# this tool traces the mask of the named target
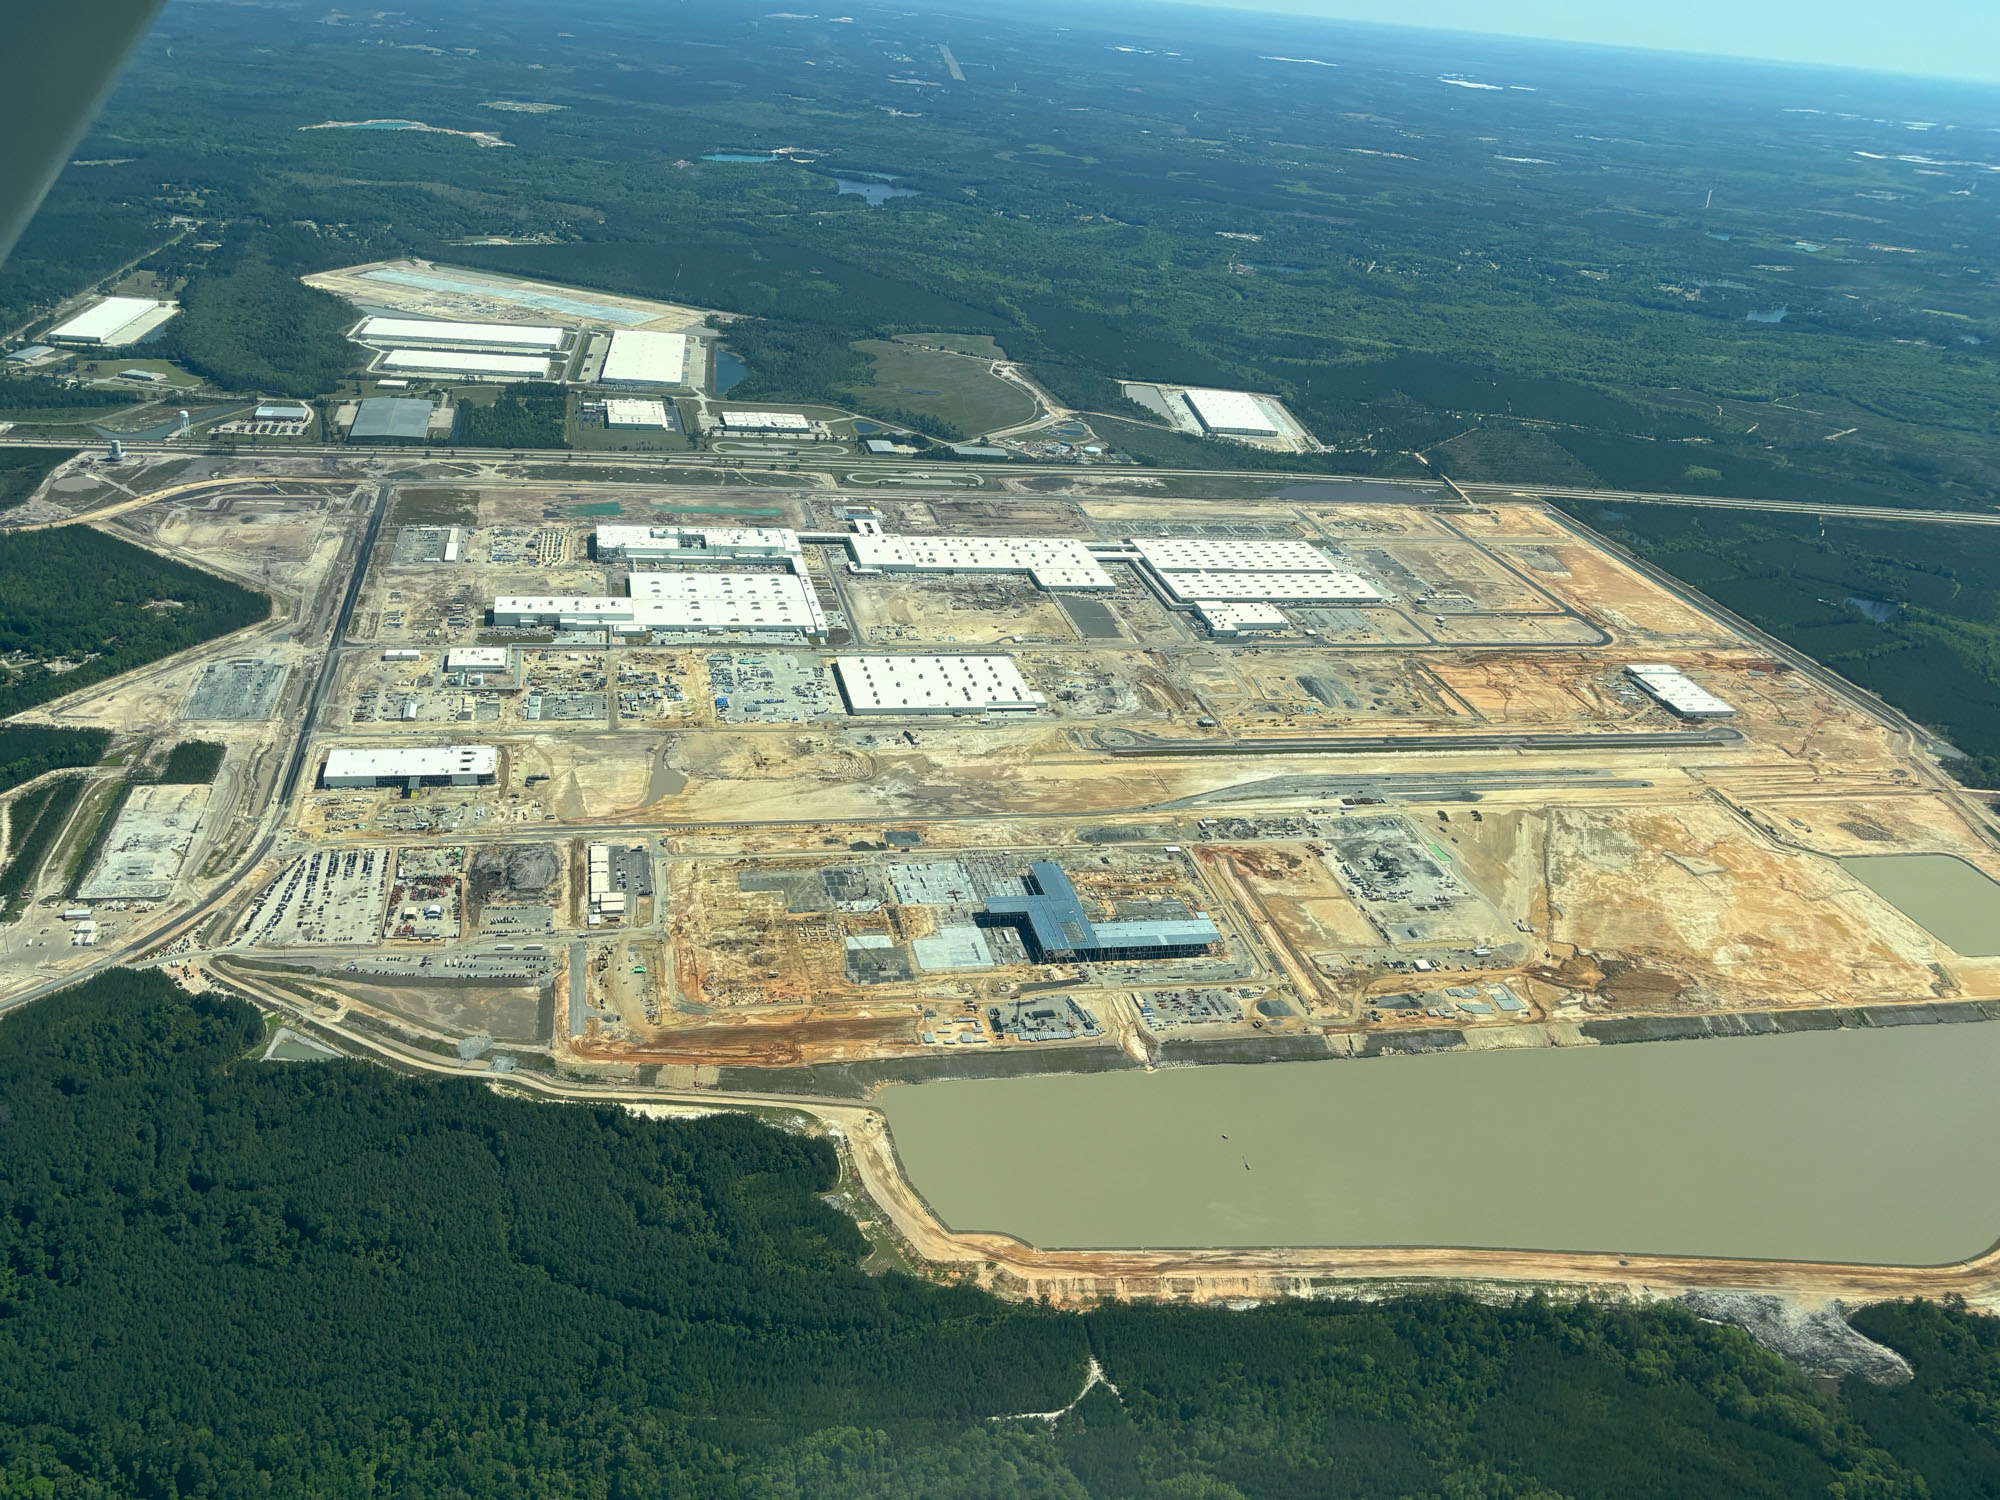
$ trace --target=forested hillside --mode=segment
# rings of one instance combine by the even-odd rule
[[[181,564],[83,525],[0,535],[0,654],[26,653],[35,663],[0,673],[0,716],[10,715],[268,617],[270,599],[218,576]],[[48,671],[48,663],[66,664],[64,670]]]
[[[964,1496],[1261,1500],[1349,1495],[1910,1497],[1988,1494],[2000,1361],[1988,1325],[1956,1311],[1883,1309],[1868,1326],[1918,1353],[1919,1384],[1899,1392],[1818,1390],[1740,1335],[1677,1313],[1419,1298],[1381,1305],[1306,1303],[1253,1311],[1129,1307],[1073,1315],[857,1269],[863,1239],[821,1196],[836,1174],[828,1146],[731,1115],[678,1124],[504,1098],[474,1081],[414,1082],[362,1064],[252,1062],[264,1028],[244,1004],[186,996],[158,974],[115,971],[0,1024],[0,1495],[609,1497],[833,1500]],[[989,1418],[1064,1405],[1094,1353],[1115,1382],[1057,1425]]]

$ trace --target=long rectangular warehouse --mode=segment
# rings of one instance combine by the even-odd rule
[[[612,334],[610,347],[599,378],[601,384],[642,386],[687,384],[689,340],[682,334],[620,329]]]
[[[177,303],[133,297],[106,297],[49,331],[45,336],[49,341],[116,347],[134,342],[173,317],[178,310]]]
[[[536,380],[548,378],[549,360],[541,356],[434,350],[396,349],[382,355],[374,366],[376,370],[398,375],[427,374],[489,376]]]
[[[1279,426],[1256,398],[1248,393],[1210,389],[1187,389],[1184,394],[1184,400],[1205,429],[1219,435],[1276,437],[1280,432]]]
[[[854,534],[843,538],[857,567],[889,573],[966,572],[973,573],[1026,573],[1036,585],[1045,589],[1111,590],[1116,585],[1082,540],[1055,538],[902,536]]]
[[[497,753],[491,745],[456,745],[439,747],[338,748],[328,751],[320,782],[328,788],[358,788],[384,786],[444,786],[492,784],[496,776]]]
[[[838,656],[834,667],[850,714],[972,714],[998,711],[1031,712],[1046,706],[1046,696],[1030,688],[1010,657],[1002,655]]]
[[[537,351],[552,354],[562,347],[567,332],[556,326],[447,321],[379,316],[371,316],[363,321],[351,336],[358,341],[396,347],[478,350],[500,353]]]
[[[759,560],[797,564],[802,561],[802,548],[797,532],[787,528],[741,527],[706,528],[671,526],[599,525],[594,532],[594,551],[598,560],[701,562],[727,560]]]
[[[824,637],[828,625],[810,580],[791,573],[723,573],[704,571],[637,573],[628,576],[629,596],[502,596],[495,599],[491,613],[495,626],[515,628],[611,629],[616,634],[642,634],[649,631],[723,633],[795,632],[808,638]]]
[[[1274,603],[1379,603],[1383,597],[1374,584],[1356,574],[1332,571],[1319,573],[1173,572],[1159,575],[1161,581],[1177,601],[1191,603],[1199,601],[1258,601]]]
[[[1310,542],[1298,538],[1221,539],[1135,538],[1130,545],[1157,573],[1182,571],[1286,573],[1293,572],[1337,572],[1342,570],[1332,555]]]
[[[1732,717],[1736,711],[1732,705],[1699,685],[1678,668],[1664,664],[1639,664],[1626,666],[1626,674],[1649,695],[1679,717],[1691,719]]]

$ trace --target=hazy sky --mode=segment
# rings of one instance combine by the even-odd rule
[[[1252,10],[1306,14],[1338,19],[1747,57],[2000,81],[2000,0],[1197,0]]]

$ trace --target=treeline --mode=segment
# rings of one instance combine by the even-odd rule
[[[559,448],[565,446],[566,395],[561,388],[533,383],[510,384],[490,406],[460,401],[454,441],[461,446],[503,448]]]
[[[158,973],[116,971],[13,1014],[0,1028],[0,1444],[0,1494],[601,1496],[739,1500],[1050,1496],[1065,1500],[1316,1500],[1336,1496],[1973,1497],[1996,1470],[1990,1413],[2000,1401],[2000,1345],[1985,1320],[1936,1307],[1871,1309],[1862,1325],[1917,1358],[1918,1382],[1895,1391],[1815,1386],[1741,1335],[1667,1307],[1496,1305],[1441,1294],[1381,1303],[1295,1302],[1253,1311],[1109,1306],[1079,1316],[857,1268],[866,1243],[824,1197],[837,1173],[827,1144],[727,1115],[687,1123],[642,1120],[615,1108],[527,1103],[468,1079],[412,1080],[354,1062],[256,1064],[263,1021],[243,1003],[186,995]],[[1060,1423],[991,1420],[1068,1403],[1093,1355],[1113,1379]]]
[[[287,270],[276,266],[256,242],[241,242],[216,253],[210,265],[194,274],[181,294],[182,313],[165,326],[158,348],[225,389],[304,398],[330,393],[355,364],[357,351],[344,336],[356,318],[352,306],[331,294],[307,286]]]
[[[17,899],[31,888],[56,838],[72,812],[88,781],[83,775],[58,778],[19,795],[10,806],[6,865],[0,867],[0,898],[6,898],[10,920]]]
[[[220,577],[187,566],[83,525],[0,535],[0,654],[25,652],[39,663],[0,681],[0,716],[5,716],[77,690],[190,646],[260,621],[269,615],[270,599]],[[73,664],[69,670],[50,672],[45,664],[60,660]]]
[[[79,386],[65,387],[47,379],[15,377],[0,379],[0,411],[23,412],[62,409],[87,409],[124,407],[137,404],[134,393],[112,391]]]
[[[111,738],[107,730],[95,729],[60,729],[29,725],[0,725],[0,793],[51,770],[96,764],[102,758]]]

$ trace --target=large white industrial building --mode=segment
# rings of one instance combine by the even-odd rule
[[[724,428],[734,432],[765,432],[799,434],[809,433],[813,424],[803,413],[735,410],[724,410],[719,413],[719,421]]]
[[[1136,538],[1128,547],[1176,602],[1197,605],[1234,602],[1355,604],[1381,602],[1382,593],[1369,579],[1338,564],[1333,555],[1307,541],[1295,538],[1223,539]]]
[[[795,571],[803,570],[803,554],[798,532],[785,528],[739,527],[705,528],[670,526],[600,525],[595,529],[594,550],[598,560],[701,562],[732,560],[756,560],[787,564]]]
[[[1316,573],[1336,571],[1339,566],[1331,555],[1306,540],[1289,538],[1227,539],[1134,539],[1130,547],[1157,572],[1201,572]]]
[[[380,316],[372,316],[363,320],[350,336],[357,341],[391,347],[448,349],[502,353],[540,352],[551,356],[563,347],[567,331],[556,326],[449,321]]]
[[[706,571],[646,572],[627,575],[628,596],[501,596],[494,600],[492,613],[495,626],[518,628],[607,629],[615,635],[642,635],[651,631],[713,633],[795,633],[814,640],[825,636],[828,623],[809,579],[793,572],[732,573]]]
[[[835,657],[836,673],[850,714],[972,714],[992,712],[1031,712],[1047,706],[1046,696],[1030,688],[1010,657],[999,655],[940,655],[872,656],[847,655]]]
[[[1026,573],[1038,587],[1047,589],[1110,590],[1116,586],[1084,541],[1065,538],[902,536],[856,534],[843,537],[856,567],[888,573],[966,572],[971,573]]]
[[[1281,433],[1280,425],[1255,396],[1242,392],[1191,388],[1184,391],[1184,400],[1197,419],[1207,431],[1218,435],[1237,436],[1276,437]]]
[[[665,405],[662,401],[654,399],[610,398],[603,402],[606,427],[623,429],[667,429],[670,425]]]
[[[106,297],[49,331],[44,337],[51,342],[117,347],[134,343],[173,317],[179,311],[175,302],[133,297]]]
[[[1646,693],[1682,719],[1730,718],[1736,711],[1732,705],[1696,683],[1678,668],[1665,664],[1636,664],[1625,667],[1626,674]]]
[[[497,752],[491,745],[457,745],[438,747],[376,748],[336,748],[328,752],[321,779],[322,785],[329,788],[448,786],[492,784],[496,777]]]
[[[601,384],[628,386],[677,386],[688,384],[689,339],[683,334],[619,329],[612,334],[610,347],[599,377]]]
[[[1283,632],[1292,629],[1291,622],[1281,610],[1270,604],[1258,602],[1226,602],[1214,600],[1196,601],[1193,607],[1196,614],[1217,638],[1232,638],[1247,635]]]
[[[549,359],[538,355],[502,354],[444,350],[394,349],[380,356],[373,367],[376,371],[396,375],[424,374],[477,376],[535,380],[547,379],[549,371]]]
[[[1169,572],[1157,576],[1177,602],[1236,601],[1313,604],[1381,603],[1382,595],[1372,583],[1356,574],[1333,570],[1319,573]]]

